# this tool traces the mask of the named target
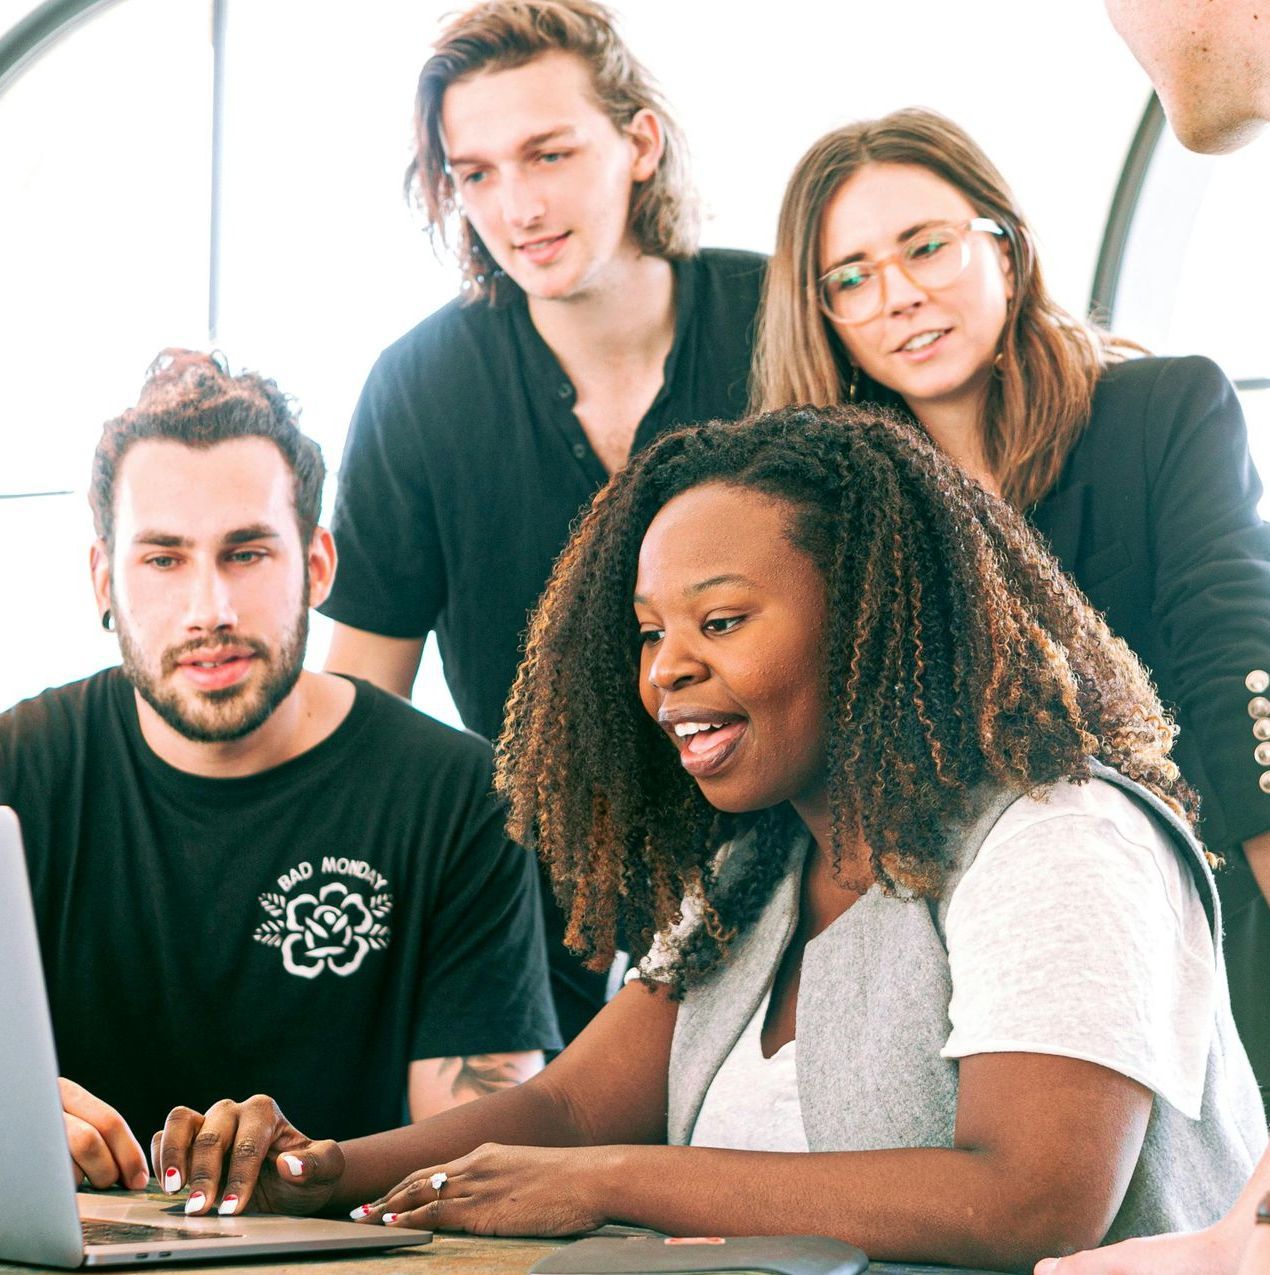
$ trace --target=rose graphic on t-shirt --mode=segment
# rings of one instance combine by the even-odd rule
[[[275,919],[263,923],[253,935],[259,942],[282,948],[283,965],[287,972],[306,979],[316,979],[325,969],[344,977],[356,972],[369,949],[381,950],[388,945],[389,927],[378,921],[391,910],[391,896],[379,894],[367,900],[338,881],[324,885],[316,894],[307,891],[289,899],[275,894],[261,895],[261,904]]]

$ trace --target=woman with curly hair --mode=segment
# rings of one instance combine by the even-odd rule
[[[608,964],[620,932],[653,945],[638,974],[575,1042],[534,1080],[411,1127],[341,1146],[304,1139],[267,1098],[174,1114],[154,1147],[156,1167],[214,1187],[222,1178],[221,1146],[248,1146],[228,1168],[241,1200],[262,1159],[257,1199],[290,1212],[341,1203],[367,1222],[507,1234],[570,1234],[615,1220],[682,1234],[828,1234],[852,1240],[873,1256],[1006,1268],[1109,1238],[1212,1221],[1232,1200],[1266,1139],[1258,1093],[1232,1026],[1221,967],[1219,911],[1205,857],[1191,833],[1192,800],[1168,755],[1173,733],[1141,666],[1092,611],[1011,508],[965,477],[915,427],[876,411],[804,409],[678,431],[650,447],[604,487],[559,561],[534,620],[499,748],[498,779],[515,832],[543,854],[569,920],[569,942],[596,969]]]
[[[1176,762],[1203,798],[1202,838],[1228,861],[1218,880],[1228,912],[1227,957],[1237,1020],[1270,1104],[1270,1022],[1263,989],[1270,966],[1266,901],[1270,892],[1270,717],[1270,534],[1257,509],[1263,491],[1249,456],[1244,418],[1234,389],[1218,367],[1205,358],[1156,358],[1061,309],[1047,289],[1033,232],[1006,181],[977,144],[953,122],[929,110],[908,109],[838,128],[817,140],[797,164],[785,194],[762,307],[751,395],[761,411],[797,403],[877,402],[904,410],[963,469],[1026,514],[1079,587],[1146,664],[1180,725]]]

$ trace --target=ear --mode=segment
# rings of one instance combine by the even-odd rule
[[[314,531],[307,550],[309,573],[309,591],[308,606],[317,608],[328,597],[332,587],[337,564],[337,553],[332,535],[326,528],[319,526]]]
[[[90,551],[90,571],[99,617],[112,607],[111,594],[111,575],[110,556],[106,543],[99,538],[92,545]]]
[[[633,147],[633,159],[631,171],[632,180],[636,182],[647,181],[654,175],[664,153],[665,139],[660,119],[652,110],[645,108],[636,113],[624,130]]]

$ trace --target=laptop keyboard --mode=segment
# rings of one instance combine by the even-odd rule
[[[182,1240],[230,1238],[230,1233],[191,1228],[159,1226],[145,1224],[87,1219],[82,1219],[84,1242],[88,1244],[110,1244]]]

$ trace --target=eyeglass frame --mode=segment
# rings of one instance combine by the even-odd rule
[[[860,261],[847,262],[836,266],[819,277],[816,283],[816,295],[818,307],[827,318],[844,326],[858,326],[877,317],[885,306],[885,286],[883,272],[888,265],[895,265],[909,282],[922,290],[931,286],[913,278],[905,268],[903,259],[904,253],[902,249],[877,260],[863,259],[872,268],[879,283],[877,308],[862,319],[846,320],[835,314],[825,300],[824,287],[831,277],[849,265],[860,265]],[[1008,239],[1007,232],[991,217],[974,217],[962,222],[935,222],[924,230],[944,228],[967,233],[981,232]],[[958,271],[945,283],[938,288],[948,287],[965,272],[970,260],[970,243],[968,238],[959,238],[962,248],[962,261]],[[909,239],[915,238],[924,231],[916,231]]]

